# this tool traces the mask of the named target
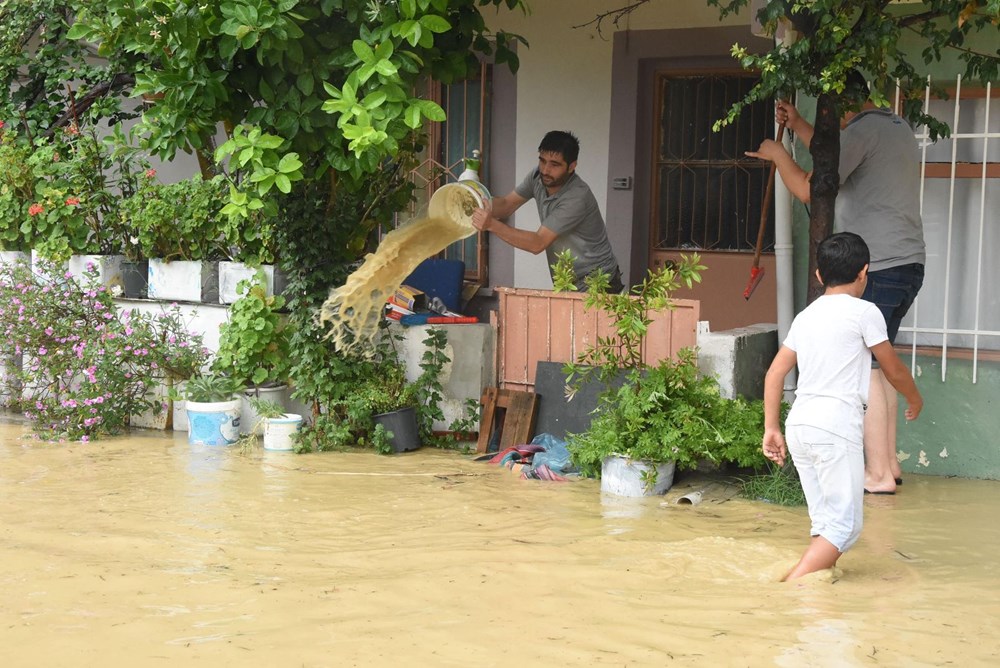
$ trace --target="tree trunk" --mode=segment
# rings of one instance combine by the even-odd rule
[[[820,242],[832,233],[835,216],[835,203],[839,188],[840,122],[838,105],[835,97],[828,94],[821,94],[817,100],[816,120],[810,149],[813,160],[813,171],[810,183],[810,226],[808,303],[823,293],[823,287],[816,277],[816,251]]]

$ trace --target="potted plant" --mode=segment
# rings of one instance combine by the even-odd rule
[[[686,388],[690,380],[698,381],[697,365],[693,351],[682,351],[676,361],[665,361],[650,369],[642,359],[642,348],[651,319],[650,311],[672,307],[669,298],[682,280],[689,285],[700,278],[701,266],[697,255],[682,258],[679,264],[650,272],[641,284],[624,293],[608,293],[608,276],[601,271],[588,277],[584,308],[601,310],[610,316],[613,335],[599,338],[573,363],[565,365],[568,389],[578,388],[593,377],[609,385],[600,397],[597,412],[587,432],[570,435],[568,445],[574,461],[584,475],[600,475],[603,491],[630,496],[663,493],[671,486],[675,468],[689,466],[710,454],[703,439],[691,439],[691,426],[707,426],[695,406],[682,397],[680,402],[674,390],[679,387]],[[556,290],[575,290],[572,257],[567,251],[560,256],[556,266],[554,283]],[[625,374],[625,382],[616,389],[610,386],[611,381]]]
[[[347,415],[354,424],[361,425],[377,452],[384,454],[404,452],[419,449],[421,442],[417,410],[416,385],[407,382],[404,369],[396,359],[379,361],[373,365],[371,371],[353,391],[346,400]]]
[[[230,307],[227,322],[221,325],[218,352],[213,364],[213,369],[230,375],[244,386],[242,430],[246,433],[257,423],[249,397],[265,398],[282,404],[290,365],[289,342],[290,330],[279,312],[285,305],[284,297],[268,294],[260,274],[253,280],[241,281],[238,288],[240,296]]]
[[[186,409],[189,423],[188,440],[191,445],[229,445],[238,441],[240,426],[240,401],[237,395],[241,388],[240,383],[231,377],[216,373],[209,373],[193,377],[186,381],[183,392],[186,402]]]
[[[233,234],[228,217],[220,214],[226,198],[225,178],[219,176],[204,181],[200,175],[172,184],[158,183],[155,170],[148,170],[134,195],[123,200],[120,205],[122,220],[128,220],[143,256],[149,259],[149,298],[218,303],[218,261],[229,257],[229,241]]]
[[[246,450],[256,445],[258,438],[262,440],[264,450],[271,451],[292,451],[295,446],[297,435],[303,424],[303,417],[299,414],[287,413],[282,405],[265,399],[254,398],[249,399],[255,416],[255,421],[248,433],[240,438],[241,450]]]

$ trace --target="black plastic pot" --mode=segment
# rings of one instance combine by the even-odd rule
[[[123,296],[127,298],[142,299],[147,299],[148,279],[148,261],[144,260],[136,262],[122,262]]]
[[[392,434],[390,440],[393,452],[397,453],[415,450],[421,446],[415,409],[410,407],[373,416],[373,421],[377,424],[381,424],[386,430]]]

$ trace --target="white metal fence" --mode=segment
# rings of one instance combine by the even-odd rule
[[[921,208],[927,252],[924,283],[916,302],[902,325],[897,342],[911,345],[911,365],[915,370],[918,345],[940,348],[942,382],[946,379],[950,349],[967,349],[972,360],[972,383],[977,382],[979,363],[984,351],[1000,351],[1000,241],[1000,117],[1000,100],[992,101],[993,87],[969,89],[958,76],[951,100],[932,98],[930,80],[925,91],[924,109],[930,114],[949,123],[951,136],[931,143],[926,127],[917,128],[922,154]]]

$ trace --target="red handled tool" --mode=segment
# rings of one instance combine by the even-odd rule
[[[764,235],[774,184],[776,168],[776,164],[772,161],[770,169],[762,206],[760,223],[758,232],[753,263],[750,272],[750,279],[743,294],[744,300],[749,300],[752,294],[765,275],[765,269],[760,264]],[[775,141],[780,144],[782,142],[785,126],[780,123]]]

